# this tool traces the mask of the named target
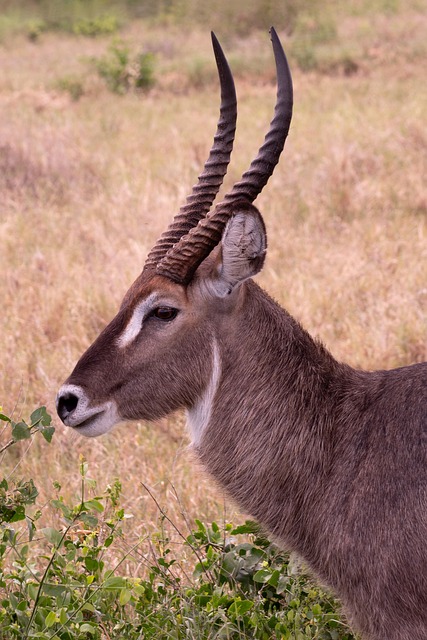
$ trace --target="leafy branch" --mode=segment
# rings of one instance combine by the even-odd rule
[[[2,446],[0,446],[0,454],[19,441],[28,439],[37,432],[40,432],[47,442],[51,442],[55,429],[51,424],[51,417],[47,412],[46,407],[42,406],[35,410],[30,417],[29,424],[22,420],[18,422],[14,422],[11,418],[0,412],[0,421],[6,422],[10,425],[12,438]]]

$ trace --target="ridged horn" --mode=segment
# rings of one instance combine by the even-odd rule
[[[234,140],[237,116],[237,102],[233,77],[228,63],[218,40],[213,32],[211,32],[212,42],[217,66],[221,89],[221,99],[220,114],[215,137],[210,153],[203,170],[186,201],[167,230],[162,235],[148,255],[143,270],[156,266],[169,250],[207,214],[217,194],[225,176],[230,159]]]
[[[277,74],[277,98],[274,115],[268,132],[258,154],[240,180],[225,197],[224,202],[218,205],[213,212],[203,219],[168,252],[157,266],[156,272],[182,284],[188,284],[200,264],[220,241],[225,227],[232,214],[239,206],[239,200],[243,211],[258,196],[272,174],[282,152],[289,129],[292,116],[293,98],[292,80],[286,57],[276,31],[272,27],[270,32],[273,45]]]
[[[248,171],[244,173],[241,180],[235,184],[230,192],[225,196],[224,200],[229,202],[235,200],[240,200],[244,199],[252,203],[260,193],[273,173],[274,169],[278,162],[288,134],[292,118],[293,104],[293,88],[292,79],[288,63],[280,41],[273,26],[270,31],[275,59],[277,75],[277,100],[273,119],[263,144],[260,148],[257,156],[252,162]]]

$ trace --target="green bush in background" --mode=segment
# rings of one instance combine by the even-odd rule
[[[129,48],[123,41],[116,41],[111,44],[107,53],[103,56],[93,61],[98,73],[104,80],[111,91],[122,95],[132,89],[141,90],[147,90],[153,86],[154,82],[154,55],[149,52],[141,52],[132,56]]]

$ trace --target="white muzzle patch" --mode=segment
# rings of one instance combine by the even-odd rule
[[[115,401],[111,400],[96,406],[91,406],[88,398],[83,388],[78,385],[65,385],[62,386],[58,393],[57,402],[58,403],[59,398],[72,395],[77,400],[76,407],[72,410],[62,419],[64,424],[74,429],[84,436],[89,437],[95,437],[103,434],[107,432],[116,424],[121,421]]]

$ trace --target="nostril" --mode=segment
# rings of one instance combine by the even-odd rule
[[[72,393],[68,392],[59,397],[57,405],[57,411],[59,416],[62,420],[75,410],[78,404],[79,400],[77,396]]]

